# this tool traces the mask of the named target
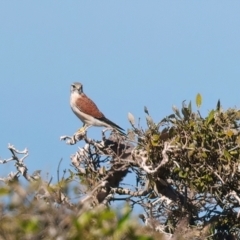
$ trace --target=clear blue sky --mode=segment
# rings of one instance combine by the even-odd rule
[[[44,174],[48,172],[56,179],[58,161],[63,158],[62,168],[69,168],[70,161],[69,156],[77,151],[77,146],[82,146],[83,142],[73,146],[68,146],[59,140],[60,135],[72,135],[82,124],[71,111],[69,105],[69,89],[72,82],[79,81],[84,84],[85,93],[93,99],[108,118],[126,129],[130,126],[127,119],[127,113],[132,112],[136,118],[144,118],[143,106],[147,106],[156,122],[172,112],[172,105],[180,106],[183,100],[193,100],[199,91],[203,97],[202,110],[206,112],[215,106],[219,97],[224,108],[240,106],[239,90],[240,86],[240,1],[133,1],[43,1],[1,1],[0,8],[0,158],[6,158],[11,155],[7,148],[8,143],[14,144],[19,150],[28,147],[30,154],[26,162],[30,173],[37,169],[42,169]],[[101,134],[101,128],[92,128],[88,133],[89,137],[99,139]],[[11,165],[0,165],[0,173],[5,174],[14,169]]]

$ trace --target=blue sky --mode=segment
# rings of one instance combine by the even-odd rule
[[[240,13],[240,1],[129,1],[43,1],[1,1],[0,6],[0,115],[1,119],[0,130],[0,158],[6,158],[11,155],[7,148],[8,143],[14,144],[18,149],[28,148],[30,154],[26,162],[30,172],[41,168],[44,177],[48,171],[56,182],[58,161],[63,158],[62,169],[69,168],[70,161],[69,156],[77,151],[77,146],[83,146],[82,142],[74,146],[68,146],[59,140],[60,136],[73,134],[82,124],[71,111],[69,104],[69,89],[72,82],[78,81],[83,83],[85,92],[89,96],[96,102],[102,112],[110,119],[126,129],[130,127],[126,113],[131,112],[135,117],[144,119],[143,107],[147,106],[154,120],[158,121],[172,112],[172,104],[180,107],[183,100],[194,100],[197,93],[201,93],[203,97],[202,109],[205,113],[216,105],[219,98],[224,108],[240,106],[239,92],[240,82]],[[91,128],[88,133],[89,137],[99,139],[101,135],[101,128]],[[0,175],[5,175],[14,169],[13,164],[0,166]]]

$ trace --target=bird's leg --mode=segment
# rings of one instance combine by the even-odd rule
[[[79,129],[78,130],[77,132],[81,133],[85,133],[86,131],[90,126],[86,124],[82,124],[84,125]]]
[[[76,131],[79,133],[84,133],[85,131],[85,124],[83,124],[83,126]]]

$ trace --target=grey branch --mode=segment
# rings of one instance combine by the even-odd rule
[[[40,171],[37,177],[36,175],[36,171],[34,172],[32,176],[28,174],[28,170],[26,164],[25,166],[24,161],[28,156],[29,154],[27,149],[26,148],[22,151],[17,150],[13,145],[9,144],[8,147],[8,148],[12,154],[12,157],[7,159],[0,159],[0,164],[4,164],[9,162],[11,161],[15,161],[15,166],[17,170],[17,172],[8,174],[8,177],[4,178],[0,178],[0,180],[1,180],[7,183],[8,182],[10,182],[19,178],[19,174],[20,174],[28,181],[33,181],[40,178]],[[17,156],[19,155],[23,155],[21,158]]]
[[[112,188],[110,192],[110,193],[114,194],[112,193],[116,193],[122,195],[128,195],[136,197],[137,196],[145,196],[151,192],[152,191],[148,189],[140,191],[132,191],[128,189],[124,189],[119,187],[120,188]]]
[[[74,145],[75,144],[79,141],[83,139],[86,135],[86,132],[81,132],[77,131],[73,136],[61,136],[60,139],[61,141],[65,141],[66,143],[66,144],[70,145]]]
[[[169,161],[169,158],[167,154],[168,152],[172,152],[172,149],[177,149],[177,147],[175,146],[171,146],[169,142],[165,142],[164,144],[164,148],[162,151],[162,157],[163,157],[159,165],[156,167],[150,165],[149,167],[147,164],[147,162],[149,159],[148,155],[146,150],[134,150],[132,154],[133,158],[136,159],[140,167],[146,172],[150,174],[151,174],[155,173]]]

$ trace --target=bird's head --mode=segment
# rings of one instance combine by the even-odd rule
[[[80,94],[83,93],[83,85],[82,84],[78,82],[75,82],[71,84],[71,93],[72,93],[76,92]]]

